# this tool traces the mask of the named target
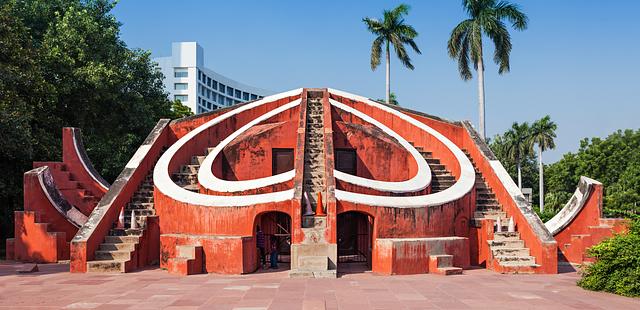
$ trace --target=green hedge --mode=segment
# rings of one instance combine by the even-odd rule
[[[582,279],[578,281],[578,285],[586,289],[597,291],[604,291],[626,296],[636,297],[640,297],[640,221],[636,220],[631,225],[629,233],[617,235],[591,248],[588,252],[590,256],[596,258],[596,263],[584,266]]]

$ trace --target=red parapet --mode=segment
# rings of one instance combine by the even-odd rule
[[[582,176],[576,190],[565,206],[552,219],[545,223],[558,243],[558,254],[561,255],[560,259],[575,264],[594,261],[587,254],[588,249],[606,239],[612,237],[614,233],[619,233],[626,230],[628,221],[624,219],[608,219],[602,217],[603,185],[598,181]]]

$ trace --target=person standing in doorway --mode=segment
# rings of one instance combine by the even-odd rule
[[[273,269],[277,269],[278,267],[277,263],[278,257],[278,244],[276,236],[271,236],[270,241],[270,268]]]
[[[260,226],[257,226],[256,239],[256,244],[260,258],[260,262],[264,270],[266,267],[266,263],[265,242],[265,238]]]

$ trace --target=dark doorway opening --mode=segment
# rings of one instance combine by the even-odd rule
[[[344,264],[357,263],[370,270],[371,266],[372,247],[373,237],[372,239],[374,221],[373,217],[363,213],[351,211],[337,215],[337,228],[338,264]]]
[[[268,268],[271,264],[271,253],[274,248],[278,255],[275,255],[278,265],[278,270],[289,269],[290,267],[291,247],[291,217],[286,213],[274,211],[259,214],[256,220],[256,225],[260,227],[264,236],[265,250],[265,261]],[[260,267],[261,261],[260,254],[258,251],[258,266]]]

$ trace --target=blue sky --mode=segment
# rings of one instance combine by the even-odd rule
[[[384,65],[372,73],[369,64],[370,48],[373,37],[360,20],[364,17],[380,17],[383,9],[395,7],[400,1],[179,1],[121,0],[113,13],[122,24],[122,37],[129,47],[150,50],[154,56],[168,56],[173,41],[198,41],[205,49],[205,65],[217,72],[248,84],[278,92],[299,87],[331,87],[374,98],[384,98]],[[640,128],[640,27],[637,23],[640,1],[630,0],[607,1],[585,0],[524,0],[516,1],[530,18],[529,28],[523,32],[512,31],[511,73],[499,76],[490,56],[486,60],[486,77],[487,131],[489,136],[505,131],[514,121],[533,121],[547,114],[558,124],[556,149],[545,153],[545,162],[557,161],[565,152],[577,150],[580,138],[597,136],[604,137],[617,129]],[[402,106],[454,120],[468,119],[477,124],[477,80],[465,82],[460,79],[455,62],[447,56],[446,45],[450,32],[465,16],[459,0],[433,0],[429,1],[406,1],[412,8],[406,22],[414,26],[420,34],[416,41],[423,55],[412,54],[415,70],[403,69],[397,61],[392,61],[392,88]],[[492,47],[484,51],[491,56]]]

